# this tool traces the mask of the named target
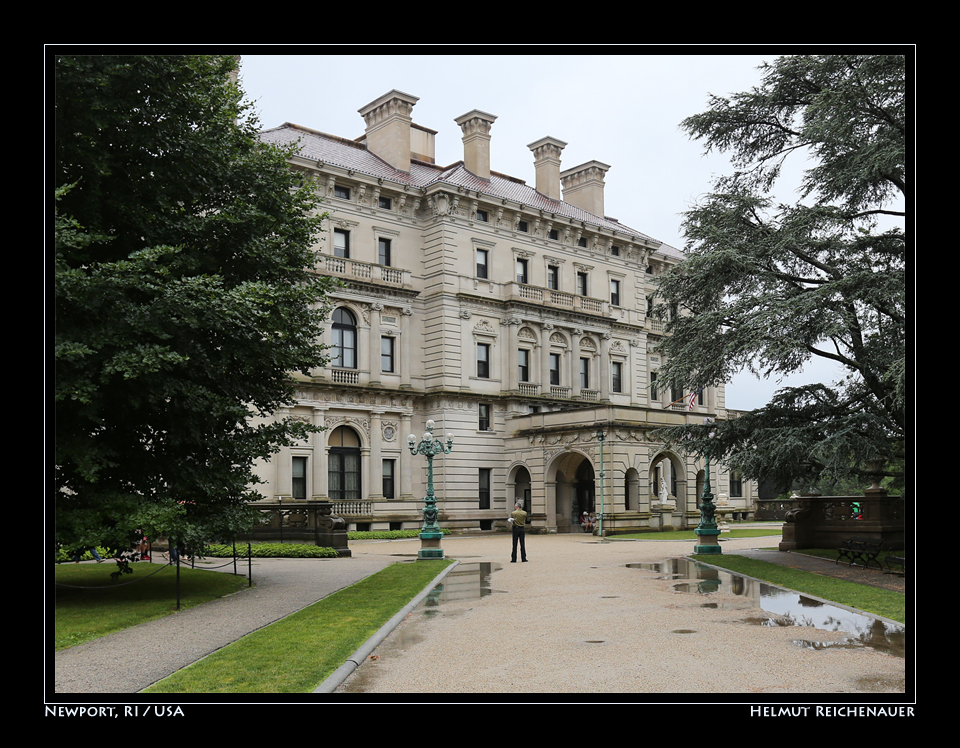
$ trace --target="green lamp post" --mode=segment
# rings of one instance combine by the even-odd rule
[[[704,486],[700,506],[700,520],[695,532],[698,537],[698,542],[694,549],[694,554],[722,554],[718,541],[720,531],[715,520],[715,508],[710,482],[710,452],[709,447],[705,452],[705,473]],[[714,423],[714,419],[708,417],[703,420],[704,425],[708,426]]]
[[[605,475],[604,466],[603,445],[604,447],[605,434],[602,428],[598,428],[596,435],[599,445],[600,458],[599,456],[600,466],[599,474],[600,482],[600,508],[598,526],[598,530],[600,542],[603,542],[604,534],[603,528],[604,508],[604,479]]]
[[[436,507],[436,500],[433,483],[433,456],[443,454],[448,454],[452,449],[452,438],[449,434],[445,445],[433,435],[434,421],[428,420],[426,424],[427,431],[423,435],[418,443],[415,434],[408,435],[408,447],[413,455],[426,455],[428,468],[427,494],[424,498],[425,506],[423,511],[424,523],[420,533],[421,548],[417,559],[443,559],[443,551],[439,544],[443,534],[437,523],[438,511]]]

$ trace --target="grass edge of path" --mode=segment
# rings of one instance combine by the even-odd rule
[[[694,554],[689,557],[700,563],[718,567],[788,589],[882,617],[906,625],[906,597],[904,593],[878,588],[857,582],[839,579],[733,554],[725,555],[700,555]]]
[[[294,613],[253,632],[144,689],[141,693],[311,693],[338,669],[384,625],[429,586],[443,571],[456,562],[450,558],[412,562],[397,562]]]

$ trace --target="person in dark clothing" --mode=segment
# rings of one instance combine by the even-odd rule
[[[527,513],[521,508],[521,504],[518,501],[515,505],[515,510],[511,515],[509,520],[512,525],[512,555],[511,562],[517,562],[517,547],[519,542],[522,563],[527,561],[525,546],[525,527],[527,519]]]

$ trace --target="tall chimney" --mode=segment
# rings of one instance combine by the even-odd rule
[[[548,136],[528,145],[535,155],[536,189],[550,199],[561,200],[560,185],[560,153],[567,143]]]
[[[465,167],[474,174],[484,179],[490,179],[490,129],[497,117],[478,110],[474,110],[459,117],[455,121],[461,128],[463,132],[464,156]]]
[[[563,186],[563,199],[567,202],[599,217],[604,217],[604,174],[609,170],[610,166],[594,160],[567,170],[559,175]]]
[[[419,98],[393,90],[358,110],[366,123],[366,141],[368,150],[381,158],[396,169],[406,172],[410,172],[411,156],[411,112]]]

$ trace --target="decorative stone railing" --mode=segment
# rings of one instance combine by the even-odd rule
[[[373,501],[357,500],[350,501],[346,500],[331,502],[334,514],[345,517],[356,517],[360,516],[365,517],[372,516],[373,512]]]
[[[853,538],[866,538],[883,543],[888,547],[902,547],[904,540],[905,504],[901,496],[889,496],[883,489],[868,489],[863,496],[800,496],[792,498],[792,506],[786,511],[780,550],[793,550],[805,548],[835,548],[843,541]]]
[[[392,285],[405,285],[408,270],[364,262],[347,258],[343,258],[327,255],[319,255],[318,266],[320,271],[331,275],[362,280],[386,283]]]
[[[320,546],[334,548],[340,556],[350,556],[345,525],[344,521],[335,510],[332,502],[316,500],[297,500],[291,499],[283,500],[258,502],[254,505],[259,509],[264,517],[264,522],[243,539],[288,542],[306,542]]]

